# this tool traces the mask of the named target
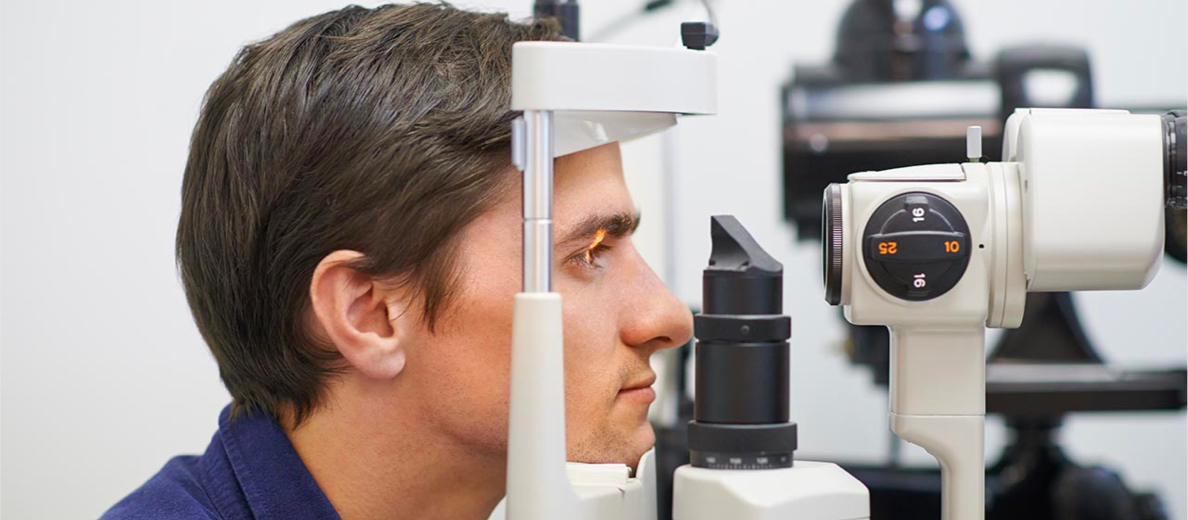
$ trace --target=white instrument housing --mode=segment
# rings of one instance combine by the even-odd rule
[[[984,517],[985,327],[1017,327],[1021,321],[1026,292],[1141,289],[1154,277],[1164,245],[1162,135],[1160,116],[1130,114],[1125,111],[1058,109],[1020,109],[1008,119],[1002,162],[932,165],[853,174],[837,193],[841,215],[841,253],[838,303],[845,306],[846,319],[857,325],[886,325],[891,332],[890,425],[895,434],[930,451],[940,462],[943,482],[942,507],[944,520],[977,520]],[[956,285],[929,299],[915,300],[890,293],[875,280],[864,258],[864,233],[871,218],[884,203],[904,193],[927,193],[952,203],[968,226],[968,264]]]
[[[796,461],[793,468],[754,470],[720,470],[683,466],[677,470],[674,482],[674,496],[679,497],[674,503],[673,520],[792,520],[803,519],[826,520],[865,520],[869,518],[869,495],[866,487],[835,464],[809,461]]]
[[[1146,286],[1155,275],[1163,247],[1164,231],[1164,176],[1150,173],[1163,169],[1163,138],[1159,115],[1134,115],[1122,110],[1033,109],[1011,119],[1007,129],[1004,161],[1018,163],[1023,186],[1025,271],[1030,292],[1118,289],[1139,289]]]

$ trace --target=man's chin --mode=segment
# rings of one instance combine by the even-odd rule
[[[571,449],[569,461],[574,462],[597,464],[611,464],[618,463],[627,465],[634,471],[643,455],[655,445],[655,435],[650,423],[644,420],[641,424],[627,428],[623,427],[615,428],[599,439],[603,442],[593,443],[581,443],[575,451]]]
[[[633,473],[637,470],[638,463],[645,453],[654,447],[655,441],[655,434],[651,424],[645,421],[629,438],[631,439],[630,448],[624,459],[623,463],[627,465],[632,469]]]

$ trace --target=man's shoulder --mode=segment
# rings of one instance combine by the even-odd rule
[[[206,489],[202,473],[201,456],[179,456],[172,459],[155,475],[140,487],[116,504],[103,515],[100,520],[199,520],[212,519],[225,520],[215,507]]]

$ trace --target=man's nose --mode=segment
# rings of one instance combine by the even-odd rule
[[[628,278],[628,304],[621,307],[624,315],[620,317],[622,326],[621,334],[623,342],[630,346],[648,349],[650,354],[663,349],[677,347],[686,343],[692,335],[693,320],[690,309],[672,293],[639,255],[635,253],[633,257],[635,275]]]

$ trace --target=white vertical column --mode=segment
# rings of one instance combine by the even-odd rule
[[[553,116],[551,111],[526,110],[523,115],[525,140],[523,182],[523,290],[528,293],[546,293],[551,291],[553,235]]]

